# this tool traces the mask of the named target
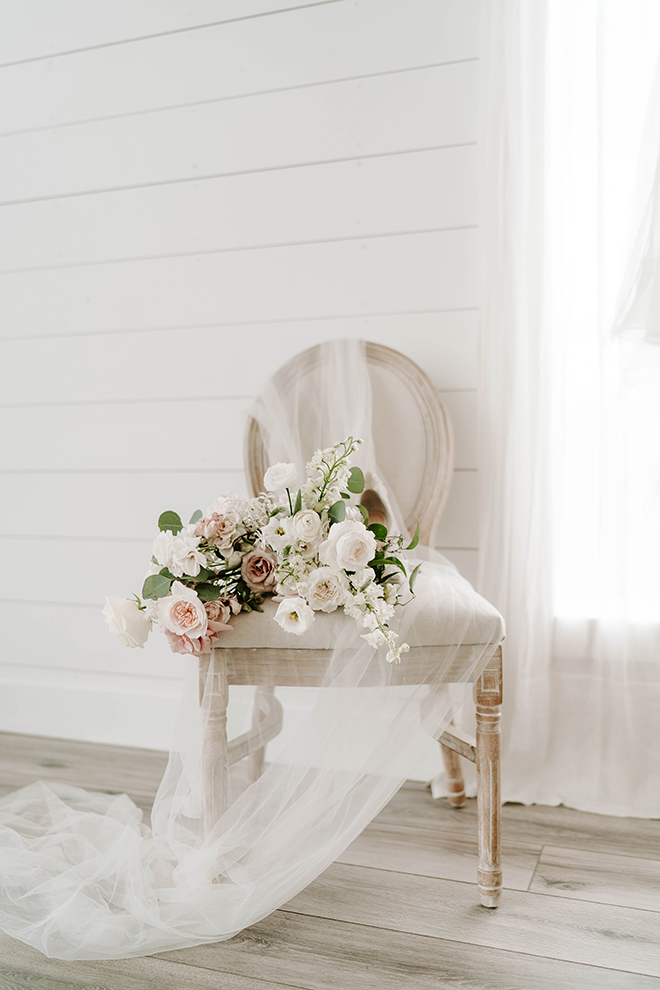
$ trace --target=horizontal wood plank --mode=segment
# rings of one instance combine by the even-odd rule
[[[652,976],[660,976],[660,931],[655,912],[555,898],[520,891],[505,891],[497,912],[479,908],[476,885],[335,864],[285,906],[286,910],[341,921],[368,923],[380,928],[448,938],[545,957],[621,969]]]
[[[66,334],[118,330],[264,322],[378,313],[395,313],[472,308],[477,304],[477,230],[459,230],[251,250],[215,255],[201,255],[79,268],[0,275],[0,301],[5,313],[6,336]]]
[[[149,186],[115,192],[4,206],[2,215],[4,235],[0,248],[0,270],[94,264],[111,260],[244,249],[249,247],[382,234],[408,230],[435,229],[476,224],[476,146],[466,146],[290,169],[245,174],[191,182]]]
[[[52,130],[23,133],[1,138],[0,175],[3,202],[65,195],[259,169],[274,168],[475,141],[477,61],[312,87],[118,118]]]
[[[404,7],[393,0],[362,0],[361,4],[335,3],[284,11],[278,16],[245,19],[197,30],[153,37],[138,42],[81,52],[62,58],[7,67],[0,76],[0,132],[55,126],[63,123],[134,113],[160,107],[235,98],[243,94],[299,86],[474,57],[477,53],[477,0],[418,0]],[[21,91],[21,102],[9,97]]]
[[[657,848],[648,850],[649,854],[657,853],[657,860],[551,846],[544,846],[530,891],[557,896],[660,911],[660,825],[658,825]]]
[[[561,806],[553,807],[533,805],[505,804],[503,808],[503,832],[510,840],[526,843],[540,842],[579,850],[644,857],[660,847],[660,823],[654,820],[615,817],[591,814]],[[458,813],[444,801],[434,801],[429,790],[420,785],[414,784],[401,789],[379,815],[377,820],[393,824],[403,824],[429,828],[442,828],[457,834],[472,835],[476,827],[477,817],[476,799],[469,799]]]
[[[478,318],[477,311],[404,313],[228,326],[192,326],[121,333],[85,334],[34,338],[35,331],[24,338],[0,339],[0,378],[3,404],[22,404],[169,398],[176,399],[218,394],[251,395],[276,368],[306,348],[333,338],[367,339],[400,350],[422,367],[439,390],[476,389]],[[183,375],[172,355],[187,352],[196,356],[194,380]],[[250,342],[250,362],[243,360],[246,341]]]
[[[27,59],[49,59],[77,49],[125,43],[133,39],[170,31],[186,31],[201,25],[307,5],[314,0],[200,0],[186,0],[180,3],[169,0],[142,0],[138,5],[132,0],[96,0],[93,6],[85,0],[60,0],[56,6],[45,0],[4,0],[3,9],[7,29],[2,33],[0,47],[0,64]]]
[[[340,863],[472,883],[476,874],[478,853],[477,835],[465,836],[444,833],[442,829],[433,830],[374,822],[336,859]],[[504,838],[502,853],[504,865],[504,888],[527,891],[541,852],[541,845],[509,842]]]
[[[477,990],[644,990],[658,986],[653,978],[545,959],[437,938],[430,938],[376,928],[279,911],[226,942],[161,954],[158,958],[204,967],[217,973],[266,974],[273,979],[313,990],[335,990],[339,987],[354,990],[454,990],[457,986]]]

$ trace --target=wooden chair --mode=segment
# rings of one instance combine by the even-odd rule
[[[210,717],[204,744],[204,825],[208,832],[226,809],[229,766],[247,756],[251,779],[257,779],[263,766],[265,744],[282,729],[282,709],[274,694],[275,686],[320,686],[329,660],[337,622],[350,621],[339,612],[323,615],[300,640],[285,633],[266,616],[276,608],[267,600],[265,616],[254,612],[235,622],[234,631],[223,633],[222,646],[214,648],[214,671]],[[392,487],[410,530],[420,521],[420,543],[434,547],[436,530],[448,493],[453,466],[453,445],[449,420],[436,391],[424,373],[410,359],[384,346],[368,343],[365,348],[373,387],[373,430],[380,468]],[[502,697],[502,652],[500,646],[475,684],[476,739],[451,725],[440,738],[447,774],[450,803],[457,808],[465,801],[459,755],[476,763],[479,843],[478,888],[482,905],[496,908],[502,884],[500,850],[500,709]],[[444,643],[439,635],[437,645],[412,646],[399,667],[393,669],[396,684],[423,684],[431,667],[446,657],[454,657],[446,679],[451,682],[453,669],[457,680],[467,661],[478,656],[484,645],[476,629],[473,641],[460,645]],[[226,718],[229,685],[258,685],[252,729],[232,742],[227,741]],[[268,465],[257,422],[249,420],[245,438],[245,468],[252,495],[263,489],[263,476]],[[277,372],[281,388],[311,371],[319,359],[318,346],[297,355]],[[200,684],[206,684],[210,655],[200,656]]]

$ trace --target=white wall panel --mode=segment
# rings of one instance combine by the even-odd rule
[[[0,300],[7,336],[175,326],[193,323],[237,323],[376,313],[472,308],[477,304],[477,231],[469,229],[270,248],[14,274],[0,275]]]
[[[180,32],[98,50],[85,51],[62,58],[13,66],[0,74],[0,132],[52,126],[65,122],[133,113],[154,108],[235,97],[242,94],[305,85],[341,78],[393,71],[474,57],[474,0],[363,0],[358,4],[345,2],[290,10],[273,17],[261,17],[222,24],[202,30]],[[8,99],[15,91],[24,93],[21,102]]]
[[[413,230],[426,230],[476,224],[476,146],[438,150],[227,177],[5,206],[2,212],[4,236],[0,244],[0,270],[90,264],[102,261],[222,250]]]
[[[262,95],[237,100],[162,111],[0,138],[0,178],[3,202],[229,173],[472,142],[476,134],[475,107],[476,61]]]
[[[189,30],[197,26],[234,18],[242,18],[278,10],[315,4],[309,0],[208,0],[99,0],[57,0],[3,0],[2,9],[3,30],[0,34],[0,63],[10,63],[18,60],[52,58],[60,53],[93,46],[121,44],[132,39],[164,32]]]
[[[477,382],[477,347],[478,315],[476,311],[409,313],[230,326],[208,326],[115,333],[82,334],[44,337],[30,334],[21,339],[0,339],[0,387],[3,405],[87,401],[180,398],[224,392],[230,384],[233,394],[250,394],[278,366],[302,350],[324,340],[340,337],[368,339],[400,350],[424,367],[437,389],[474,389]],[[171,358],[186,351],[197,358],[193,374],[182,375],[179,363]],[[250,361],[243,360],[246,343],[250,350]]]

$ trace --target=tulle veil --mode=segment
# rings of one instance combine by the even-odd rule
[[[142,822],[142,813],[129,798],[39,781],[0,799],[0,929],[51,956],[68,960],[126,958],[226,939],[283,905],[333,861],[380,810],[433,746],[502,639],[502,620],[438,552],[420,546],[410,556],[424,561],[414,600],[399,611],[394,625],[403,641],[418,642],[421,626],[451,627],[453,648],[441,650],[420,684],[401,684],[393,667],[360,637],[363,630],[346,617],[312,709],[257,781],[245,787],[235,773],[230,807],[207,836],[202,825],[202,743],[209,714],[210,689],[199,693],[196,658],[181,659],[188,665],[180,715],[167,768],[156,797],[150,827]],[[391,489],[379,470],[372,437],[370,380],[363,341],[333,341],[324,345],[314,374],[283,389],[273,379],[266,383],[249,412],[258,420],[271,462],[295,460],[301,473],[312,451],[353,434],[364,441],[353,460],[365,469],[370,485],[380,492],[395,526],[403,532],[403,521]],[[487,632],[460,669],[457,685],[444,683],[462,643],[470,643],[475,624]],[[215,669],[210,665],[207,689]]]

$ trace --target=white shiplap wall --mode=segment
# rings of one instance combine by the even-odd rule
[[[139,589],[159,511],[170,505],[188,513],[227,488],[241,489],[242,412],[263,378],[304,347],[333,336],[362,336],[402,350],[427,369],[449,408],[457,437],[457,473],[438,542],[469,578],[476,571],[476,150],[477,0],[329,0],[319,4],[258,0],[3,0],[0,39],[0,239],[2,511],[0,729],[160,747],[168,745],[182,665],[156,636],[144,651],[125,651],[108,635],[99,612],[104,596]]]

